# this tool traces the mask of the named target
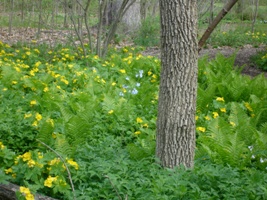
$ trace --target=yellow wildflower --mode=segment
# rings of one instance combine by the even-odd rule
[[[34,66],[37,67],[39,67],[42,63],[39,61],[37,61]]]
[[[0,148],[1,150],[5,148],[5,147],[1,141],[0,143]]]
[[[43,153],[39,152],[38,153],[38,158],[41,159],[43,158]]]
[[[12,84],[15,85],[17,84],[17,81],[12,81]]]
[[[78,162],[73,161],[73,159],[68,159],[67,162],[77,170],[78,170],[79,166],[77,163]]]
[[[32,126],[36,126],[34,127],[38,126],[38,121],[34,121],[32,124]]]
[[[195,116],[195,117],[196,122],[199,118],[199,116]]]
[[[126,70],[124,69],[118,70],[122,73],[126,73]]]
[[[27,51],[26,54],[26,55],[30,56],[28,55],[31,55],[31,52]]]
[[[12,168],[9,168],[4,170],[6,174],[12,173],[13,172]]]
[[[33,115],[30,113],[25,113],[24,115],[24,119],[31,117]]]
[[[116,82],[112,82],[112,84],[110,85],[115,86],[116,84]]]
[[[31,193],[29,189],[30,188],[23,187],[21,186],[20,188],[20,192],[24,194],[25,195],[25,199],[28,200],[34,200],[34,195],[32,194]]]
[[[54,158],[54,159],[48,162],[48,164],[52,166],[53,165],[57,164],[61,161],[60,160],[59,158]]]
[[[220,108],[220,111],[224,113],[226,113],[226,108]]]
[[[107,113],[110,114],[111,114],[115,111],[111,110]]]
[[[230,124],[234,127],[237,125],[235,123],[231,121]]]
[[[42,119],[42,115],[38,113],[36,113],[35,118],[38,122],[39,121]]]
[[[36,100],[32,100],[30,103],[31,107],[32,106],[37,104]]]
[[[220,115],[216,112],[211,113],[213,114],[213,117],[214,119],[218,117]]]
[[[35,161],[31,159],[31,160],[28,161],[27,164],[30,168],[34,167],[36,164],[36,162]]]
[[[48,92],[49,90],[48,86],[47,88],[46,86],[43,90],[44,92]]]
[[[22,157],[22,158],[24,162],[27,161],[31,160],[31,152],[27,152],[23,154]]]
[[[206,130],[206,128],[204,127],[198,127],[195,129],[201,132],[205,132]]]
[[[246,108],[251,112],[253,112],[253,110],[248,102],[246,102],[244,103]]]
[[[52,183],[56,181],[57,179],[57,175],[56,177],[48,176],[48,177],[44,182],[44,186],[51,188],[52,187]]]
[[[137,123],[142,123],[143,121],[141,118],[137,117],[136,120]]]
[[[137,131],[133,134],[137,135],[141,134],[141,131]]]
[[[216,101],[223,102],[224,102],[224,98],[222,97],[218,97],[217,96]]]
[[[146,123],[141,126],[144,128],[148,128],[148,124]]]
[[[204,118],[209,121],[210,119],[210,117],[209,116],[205,116]]]

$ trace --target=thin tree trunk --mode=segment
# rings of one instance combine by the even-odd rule
[[[161,31],[161,60],[162,66],[161,73],[157,125],[157,139],[156,154],[164,167],[172,168],[182,164],[188,168],[193,167],[194,163],[195,137],[195,118],[196,102],[197,80],[197,60],[198,56],[197,49],[197,7],[196,0],[160,0]]]
[[[87,2],[86,6],[84,10],[84,17],[85,25],[87,32],[89,43],[91,53],[93,49],[92,44],[91,33],[89,25],[88,12],[91,0],[87,0]]]
[[[24,0],[22,0],[21,7],[21,20],[23,23],[24,19]]]
[[[255,9],[253,17],[252,25],[251,32],[254,33],[255,25],[257,17],[258,12],[259,0],[256,0],[255,5]]]
[[[214,0],[211,0],[210,7],[210,17],[209,24],[211,24],[213,20],[214,16]]]
[[[117,15],[114,21],[111,26],[103,44],[102,52],[101,56],[104,57],[106,54],[108,49],[108,45],[111,41],[114,36],[117,29],[119,23],[122,18],[128,9],[134,4],[136,0],[123,0],[123,1],[120,8],[117,13]]]
[[[42,0],[39,0],[39,13],[38,28],[37,37],[39,40],[41,32],[42,18]]]
[[[12,33],[12,25],[13,19],[14,5],[14,0],[11,0],[11,9],[9,15],[9,29],[8,30],[10,36]]]

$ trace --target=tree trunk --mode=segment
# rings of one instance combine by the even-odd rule
[[[255,7],[253,15],[252,25],[251,32],[254,33],[255,25],[257,17],[259,4],[259,0],[256,0],[255,5]]]
[[[197,49],[197,0],[160,0],[161,31],[161,60],[162,64],[160,85],[157,126],[157,139],[156,154],[159,158],[163,166],[171,168],[182,164],[188,168],[193,167],[194,163],[195,137],[195,117],[196,103],[197,81],[197,60],[198,56]]]
[[[210,5],[210,15],[209,24],[211,24],[213,20],[214,16],[214,0],[211,0]]]
[[[14,0],[11,0],[11,7],[9,15],[9,30],[8,28],[9,32],[9,35],[11,35],[12,31],[12,25],[13,19],[14,5]]]

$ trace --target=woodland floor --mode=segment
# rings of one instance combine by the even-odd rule
[[[199,54],[200,57],[206,55],[208,55],[211,59],[215,57],[217,53],[220,53],[227,57],[232,55],[236,52],[235,66],[240,67],[244,67],[242,73],[253,77],[262,73],[267,77],[267,73],[257,68],[250,60],[252,56],[257,54],[258,51],[262,51],[267,46],[263,46],[256,48],[250,45],[245,45],[239,48],[226,47],[212,48],[202,49]],[[18,42],[24,42],[29,43],[36,38],[36,29],[28,28],[23,28],[13,29],[11,35],[8,34],[8,28],[0,28],[0,41],[10,44],[15,44]],[[52,31],[42,30],[39,38],[36,43],[46,43],[52,46],[57,43],[65,43],[68,39],[69,34],[70,36],[70,31]],[[160,57],[160,50],[157,46],[152,48],[148,48],[141,54]],[[122,46],[126,44],[121,44]]]
[[[219,53],[227,57],[231,56],[236,53],[235,64],[236,67],[243,67],[242,74],[248,75],[252,77],[254,77],[260,74],[264,73],[264,74],[267,79],[267,73],[260,69],[251,62],[250,58],[258,53],[256,52],[262,51],[267,48],[263,46],[255,48],[250,45],[246,45],[244,46],[239,48],[225,47],[214,48],[202,49],[199,53],[200,57],[208,55],[211,60],[213,58]],[[143,52],[144,55],[148,55],[160,57],[160,49],[158,48],[148,48],[147,50]]]

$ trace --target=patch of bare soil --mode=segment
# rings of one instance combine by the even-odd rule
[[[248,75],[252,77],[254,77],[263,73],[267,78],[267,73],[260,69],[251,62],[251,57],[255,55],[259,52],[264,50],[267,47],[263,46],[256,48],[250,45],[246,45],[244,46],[239,48],[225,47],[214,48],[202,49],[199,53],[199,57],[205,56],[207,55],[210,59],[215,58],[215,56],[219,53],[227,57],[231,56],[236,53],[235,64],[236,67],[243,67],[242,74]],[[157,46],[153,48],[149,48],[145,51],[142,53],[145,55],[149,55],[153,56],[160,57],[160,50]]]

